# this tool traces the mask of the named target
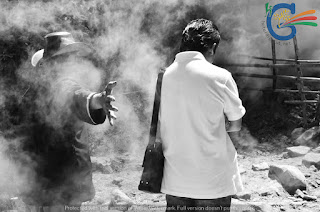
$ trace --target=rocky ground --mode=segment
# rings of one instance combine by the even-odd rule
[[[232,212],[239,212],[257,211],[264,212],[296,211],[307,212],[320,212],[320,146],[317,140],[318,132],[318,128],[314,128],[308,131],[294,130],[290,138],[285,136],[277,137],[271,142],[254,143],[252,140],[250,146],[238,146],[238,155],[240,170],[245,190],[232,198]],[[107,156],[103,155],[92,157],[94,171],[93,178],[96,191],[95,197],[92,201],[84,203],[81,211],[165,211],[165,196],[162,194],[150,194],[142,192],[137,189],[142,170],[141,164],[143,155],[143,151]],[[16,211],[23,211],[23,205],[19,199],[13,199],[10,204],[14,203],[16,205],[12,207],[8,203],[7,209],[13,209]],[[246,136],[241,136],[250,143],[250,136],[245,132]]]
[[[304,152],[299,156],[294,154],[301,154],[300,149],[291,151],[286,150],[286,146],[282,145],[277,146],[265,144],[260,144],[253,150],[239,150],[239,163],[245,191],[238,194],[232,200],[233,211],[263,211],[267,212],[272,211],[292,211],[315,212],[320,211],[320,166],[319,162],[320,158],[320,148],[309,148],[308,152],[317,156],[318,160],[317,165],[308,165],[303,163],[305,157]],[[130,157],[129,154],[124,156],[119,156],[116,160],[102,157],[98,158],[93,158],[96,164],[104,164],[104,168],[100,167],[94,174],[94,181],[96,188],[96,196],[93,201],[85,203],[83,206],[100,208],[100,210],[107,208],[117,210],[147,211],[151,210],[164,211],[165,207],[165,197],[161,194],[149,194],[137,190],[137,186],[141,175],[141,158],[137,157]],[[289,170],[281,170],[273,175],[279,175],[273,179],[269,177],[271,169],[275,167],[284,168],[280,165],[289,165]],[[284,187],[289,188],[285,187],[294,188],[301,186],[302,193],[299,197],[299,191],[289,194]],[[120,169],[120,171],[106,174],[112,170],[112,166]],[[292,172],[292,174],[290,168],[297,167],[298,173]],[[303,179],[299,179],[299,173],[300,171]],[[305,189],[302,188],[305,183]],[[282,186],[281,181],[284,181]],[[290,179],[285,182],[289,177]]]

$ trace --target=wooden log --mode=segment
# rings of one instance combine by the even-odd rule
[[[306,103],[311,104],[316,104],[319,102],[316,100],[303,100],[305,101],[297,100],[287,100],[285,101],[284,102],[284,103],[291,104],[308,104]]]
[[[260,88],[244,87],[240,87],[237,89],[242,90],[247,90],[262,91],[266,91],[280,93],[299,93],[299,90],[282,89],[276,89],[276,90],[265,88]],[[303,93],[314,94],[320,94],[320,91],[303,91]]]
[[[262,78],[273,79],[275,77],[279,79],[286,79],[293,80],[297,80],[297,78],[298,77],[294,76],[278,75],[276,76],[261,74],[242,73],[241,73],[234,73],[233,76],[238,77],[247,77],[258,78]],[[312,82],[320,82],[320,78],[312,77],[300,77],[301,80],[304,80]]]
[[[275,90],[274,91],[274,92],[291,93],[299,93],[299,90],[282,89],[277,89]],[[303,93],[316,94],[320,94],[320,91],[308,91],[304,90],[304,91],[301,92]]]
[[[219,64],[215,64],[218,66],[225,67],[246,67],[251,68],[249,67],[256,68],[274,68],[272,67],[279,68],[286,68],[307,67],[320,67],[320,63],[309,63],[291,64],[260,64],[254,63],[248,64],[234,63],[230,64],[223,63]]]
[[[260,57],[248,55],[240,55],[238,56],[251,58],[253,59],[264,60],[269,61],[273,61],[273,58]],[[298,60],[298,61],[300,64],[303,63],[320,63],[320,60]],[[276,59],[276,61],[289,62],[295,62],[296,64],[296,60],[294,59]]]

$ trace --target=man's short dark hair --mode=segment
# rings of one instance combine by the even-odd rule
[[[220,34],[216,25],[213,24],[212,21],[204,19],[197,19],[190,22],[183,31],[182,35],[182,39],[180,49],[180,51],[198,51],[202,53],[204,53],[212,47],[214,43],[219,44],[220,40]]]

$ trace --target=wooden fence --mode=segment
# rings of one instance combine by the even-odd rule
[[[234,76],[237,77],[244,77],[263,78],[272,80],[272,91],[277,93],[281,92],[290,93],[298,93],[301,99],[297,100],[286,100],[285,103],[290,104],[302,104],[303,122],[303,126],[307,128],[307,104],[317,104],[318,110],[320,110],[320,103],[318,99],[310,100],[306,100],[306,94],[320,94],[320,91],[315,91],[305,90],[304,84],[310,82],[320,82],[320,78],[314,77],[307,77],[303,76],[302,68],[320,67],[320,60],[299,60],[299,51],[296,37],[294,37],[293,41],[295,53],[295,59],[276,59],[276,53],[275,42],[272,38],[271,40],[272,58],[256,57],[257,56],[241,55],[253,59],[268,61],[272,61],[272,63],[261,63],[239,64],[219,64],[220,66],[227,67],[245,67],[266,68],[270,68],[272,72],[272,75],[259,74],[251,73],[235,73]],[[277,88],[277,83],[278,79],[292,80],[296,81],[297,88],[291,89],[285,89]],[[277,68],[296,68],[296,76],[284,75],[277,75]],[[253,90],[260,90],[262,89],[250,88]],[[278,63],[280,62],[288,62],[286,63]]]

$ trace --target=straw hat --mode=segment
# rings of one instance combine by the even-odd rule
[[[49,34],[45,36],[46,42],[46,46],[45,48],[38,51],[32,56],[31,63],[34,67],[36,67],[38,63],[42,58],[45,59],[59,55],[65,54],[68,53],[76,53],[80,56],[85,56],[91,53],[92,52],[92,48],[88,45],[84,43],[80,42],[75,42],[74,38],[72,36],[69,32],[55,32]]]

